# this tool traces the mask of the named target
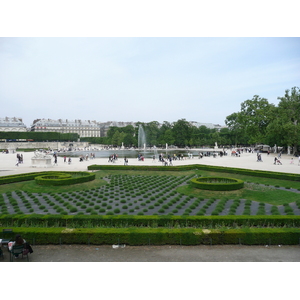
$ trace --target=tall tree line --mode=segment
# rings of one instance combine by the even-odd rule
[[[300,92],[299,87],[295,87],[286,90],[284,96],[278,98],[279,102],[277,106],[268,102],[268,100],[255,95],[251,100],[247,100],[241,103],[241,110],[226,117],[225,123],[234,138],[235,144],[267,144],[271,146],[278,145],[285,147],[289,146],[293,148],[293,153],[295,153],[300,145]]]
[[[233,137],[228,128],[223,128],[219,131],[216,129],[210,129],[205,126],[196,127],[184,119],[181,119],[172,123],[165,121],[161,124],[156,121],[148,122],[150,123],[137,122],[135,127],[131,125],[124,127],[116,127],[112,126],[108,131],[106,137],[89,139],[90,142],[116,146],[122,146],[122,142],[125,147],[138,147],[138,131],[139,125],[143,126],[146,136],[147,147],[155,146],[160,147],[165,147],[167,143],[170,147],[172,145],[180,147],[209,146],[215,145],[215,141],[220,145],[231,145],[233,141]]]

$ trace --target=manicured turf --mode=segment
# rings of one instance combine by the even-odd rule
[[[111,171],[98,171],[94,181],[70,186],[56,187],[41,187],[33,181],[15,183],[1,186],[0,205],[0,213],[14,214],[19,213],[29,214],[33,213],[44,214],[104,214],[152,215],[156,214],[191,215],[280,215],[292,214],[300,215],[300,195],[298,190],[292,188],[298,187],[300,183],[247,176],[235,175],[231,174],[227,177],[239,178],[247,181],[244,188],[236,191],[220,192],[198,190],[189,185],[189,180],[195,176],[219,176],[226,177],[227,174],[222,173],[197,171],[181,172],[112,171]]]

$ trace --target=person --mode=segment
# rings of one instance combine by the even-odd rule
[[[275,157],[274,159],[274,163],[276,166],[277,158],[278,157]]]
[[[15,238],[15,241],[11,242],[8,243],[8,247],[11,252],[13,246],[16,245],[24,245],[24,248],[29,250],[27,251],[31,253],[33,252],[33,251],[30,245],[26,241],[26,240],[22,238],[20,234],[17,234]],[[17,255],[16,253],[15,258],[18,258],[18,254]]]
[[[298,167],[300,164],[300,154],[298,157]]]
[[[128,160],[125,156],[124,161],[124,165],[128,165]]]
[[[54,165],[57,165],[57,157],[56,153],[52,156],[54,156]]]
[[[290,164],[294,164],[294,161],[292,157],[290,163]]]
[[[262,162],[261,154],[259,153],[258,152],[257,158],[257,162]]]

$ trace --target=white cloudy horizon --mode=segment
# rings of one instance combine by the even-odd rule
[[[17,37],[15,38],[0,38],[0,99],[3,104],[0,117],[21,117],[27,127],[36,119],[68,119],[95,120],[99,122],[113,121],[136,122],[165,121],[172,122],[182,119],[204,123],[211,123],[223,125],[227,116],[240,110],[240,104],[256,95],[267,99],[271,103],[278,104],[278,97],[284,96],[285,90],[300,85],[300,38],[247,38],[170,37],[118,38],[35,38]]]

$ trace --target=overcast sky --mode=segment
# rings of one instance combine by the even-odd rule
[[[111,121],[172,122],[181,119],[206,123],[224,124],[227,115],[240,110],[240,104],[256,95],[267,98],[270,103],[278,104],[277,97],[284,95],[285,90],[300,85],[300,40],[298,36],[298,16],[294,0],[287,0],[282,4],[267,1],[255,0],[249,5],[233,0],[208,2],[189,0],[184,2],[175,0],[153,0],[150,7],[147,2],[134,0],[122,1],[100,1],[86,0],[83,6],[81,1],[54,0],[50,1],[7,1],[0,4],[0,89],[1,117],[20,117],[28,127],[36,118],[94,120],[102,122]]]
[[[224,124],[225,117],[240,110],[240,103],[256,95],[267,98],[270,103],[278,104],[277,97],[284,95],[285,90],[295,86],[300,86],[300,38],[149,38],[24,38],[0,38],[0,95],[2,106],[1,117],[21,117],[28,127],[35,118],[96,120],[103,122],[112,120],[121,121],[161,122],[166,121],[172,122],[183,118],[189,121]]]

